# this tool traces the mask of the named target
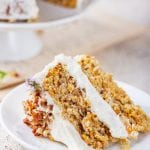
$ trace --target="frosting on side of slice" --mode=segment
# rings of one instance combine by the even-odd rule
[[[55,140],[56,141],[61,142],[67,146],[69,150],[92,150],[92,148],[87,145],[81,138],[79,134],[73,125],[68,121],[62,118],[60,109],[58,107],[54,102],[51,96],[50,96],[47,91],[45,94],[46,94],[45,98],[46,98],[48,103],[53,104],[54,107],[53,110],[54,119],[52,125],[50,125],[51,133],[51,134]],[[41,107],[40,110],[42,110]],[[44,111],[46,111],[45,109]]]
[[[55,118],[52,125],[51,135],[55,138],[55,140],[59,141],[63,143],[67,146],[69,150],[92,150],[92,148],[87,145],[81,138],[79,134],[73,125],[68,121],[63,119],[60,114],[61,114],[59,109],[55,104],[53,114],[54,114],[54,118]]]
[[[55,140],[56,141],[61,142],[67,146],[69,150],[92,150],[92,148],[85,143],[80,136],[80,135],[73,125],[67,120],[63,119],[61,115],[61,111],[58,106],[54,103],[53,99],[49,94],[48,92],[42,91],[44,92],[43,94],[48,103],[53,104],[53,111],[54,119],[52,124],[50,124],[51,134]],[[42,82],[41,82],[44,76],[44,71],[43,73],[39,73],[33,78],[38,79],[40,79],[38,83],[40,83],[42,87]],[[40,107],[39,109],[43,111],[48,111],[46,110],[42,110],[44,109]]]
[[[56,56],[54,61],[46,66],[42,72],[35,75],[34,78],[37,82],[42,84],[44,78],[50,69],[54,67],[59,63],[66,64],[67,68],[67,69],[70,74],[77,82],[78,87],[83,88],[86,90],[86,95],[88,100],[90,100],[91,104],[91,108],[93,113],[94,113],[98,116],[99,120],[103,122],[110,130],[112,136],[116,138],[124,138],[128,137],[128,135],[124,125],[121,121],[119,117],[113,110],[109,104],[103,100],[99,93],[97,91],[92,85],[85,74],[83,73],[79,64],[74,60],[70,57],[65,56],[62,54],[57,56]]]

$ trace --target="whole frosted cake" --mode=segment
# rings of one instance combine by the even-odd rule
[[[31,79],[27,81],[28,84],[31,88],[31,93],[28,99],[24,101],[24,108],[26,116],[23,122],[31,128],[34,135],[47,138],[55,142],[59,142],[65,144],[69,150],[102,150],[110,146],[114,143],[120,143],[121,149],[128,150],[130,147],[130,140],[137,139],[140,133],[150,132],[150,117],[144,112],[140,106],[134,104],[125,91],[114,82],[111,75],[103,71],[94,57],[83,55],[72,58],[62,54],[55,57],[54,61],[45,67],[42,72],[38,73]]]
[[[39,15],[39,8],[37,4],[36,0],[0,0],[0,21],[11,22],[31,22],[36,21]],[[44,0],[54,4],[70,8],[76,8],[80,7],[83,3],[84,1],[88,1],[86,0]],[[48,2],[47,4],[49,5]]]
[[[38,6],[36,4],[36,0],[0,0],[0,21],[6,21],[10,22],[21,21],[33,21],[37,19],[39,10]]]

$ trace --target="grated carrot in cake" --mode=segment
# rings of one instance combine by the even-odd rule
[[[50,69],[47,75],[44,80],[43,86],[45,90],[49,92],[49,93],[53,98],[55,102],[60,108],[62,111],[62,116],[70,121],[76,128],[80,134],[83,140],[89,145],[98,150],[105,147],[110,143],[108,142],[116,141],[110,134],[109,129],[101,122],[99,120],[96,115],[91,112],[90,103],[85,99],[85,95],[86,93],[85,89],[79,89],[76,84],[76,81],[69,74],[66,70],[64,65],[60,64],[58,64],[52,69]]]
[[[112,75],[109,74],[104,72],[100,67],[98,62],[94,57],[88,56],[81,56],[79,62],[83,71],[87,76],[93,85],[101,95],[105,101],[106,101],[110,104],[113,109],[121,118],[125,125],[127,130],[130,135],[130,138],[137,138],[139,132],[145,132],[150,131],[150,119],[144,112],[140,106],[134,104],[130,98],[122,88],[118,87],[116,83],[113,80]]]
[[[150,117],[144,112],[140,106],[134,104],[131,99],[123,89],[119,87],[110,74],[106,73],[101,69],[97,60],[93,57],[85,55],[78,56],[74,58],[68,57],[64,55],[59,55],[55,57],[54,61],[46,66],[43,71],[35,75],[32,79],[28,80],[28,84],[31,88],[31,93],[28,99],[24,101],[24,108],[26,116],[24,123],[30,127],[34,135],[47,138],[50,140],[59,142],[67,146],[69,150],[93,150],[91,149],[99,150],[103,150],[115,143],[120,143],[120,150],[129,150],[132,139],[137,139],[140,133],[150,132]]]

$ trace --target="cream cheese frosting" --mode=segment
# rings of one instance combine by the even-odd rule
[[[58,106],[54,103],[53,99],[49,94],[48,92],[44,92],[43,90],[43,94],[42,97],[44,97],[47,101],[49,104],[53,104],[53,112],[54,118],[53,122],[50,126],[51,132],[51,134],[55,140],[56,141],[61,142],[67,146],[68,148],[68,150],[92,150],[92,147],[88,146],[82,139],[80,136],[80,135],[72,124],[67,120],[62,118],[61,113],[61,111]],[[53,65],[53,67],[57,64],[53,63],[55,64],[50,64],[43,71],[39,73],[34,76],[34,80],[40,84],[42,87],[42,82],[45,76],[48,71]],[[46,111],[48,111],[45,108],[41,107],[39,107],[39,110]]]
[[[97,91],[92,85],[85,74],[82,71],[80,66],[75,60],[70,57],[65,56],[65,55],[62,54],[55,57],[54,61],[46,66],[43,71],[35,75],[34,78],[38,83],[42,84],[44,78],[50,69],[54,67],[59,63],[65,64],[67,66],[67,70],[74,79],[76,80],[78,87],[83,88],[85,88],[86,92],[87,99],[91,102],[91,108],[92,112],[96,114],[101,122],[102,122],[108,127],[110,131],[112,136],[116,138],[124,138],[128,137],[128,135],[124,125],[119,117],[113,110],[109,104],[103,100],[103,99]]]
[[[53,114],[55,119],[54,120],[51,127],[52,131],[51,129],[51,135],[56,139],[54,140],[59,141],[63,143],[67,146],[69,150],[92,150],[92,148],[87,145],[81,138],[79,134],[75,128],[69,121],[62,118],[61,113],[59,109],[56,105],[54,105],[54,109]]]
[[[59,108],[54,102],[52,98],[48,93],[49,92],[43,92],[45,93],[41,96],[46,99],[48,104],[53,104],[53,112],[54,118],[53,123],[49,125],[50,131],[51,129],[51,134],[55,140],[56,141],[60,142],[64,144],[68,147],[68,150],[92,150],[92,148],[87,145],[81,138],[79,134],[73,125],[68,121],[62,118],[61,114],[61,110]],[[40,104],[38,109],[42,111],[47,112],[47,109],[42,107],[41,108]]]

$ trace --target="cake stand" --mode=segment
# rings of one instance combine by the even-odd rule
[[[0,22],[0,61],[15,61],[24,60],[32,57],[39,53],[42,48],[42,43],[39,36],[37,35],[35,31],[40,29],[44,29],[53,26],[64,24],[80,18],[84,15],[85,15],[86,11],[93,6],[97,0],[91,0],[85,1],[87,2],[82,5],[82,7],[75,9],[69,9],[57,6],[44,1],[45,0],[37,0],[38,5],[40,10],[40,15],[38,21],[39,22],[31,23],[6,23]]]

